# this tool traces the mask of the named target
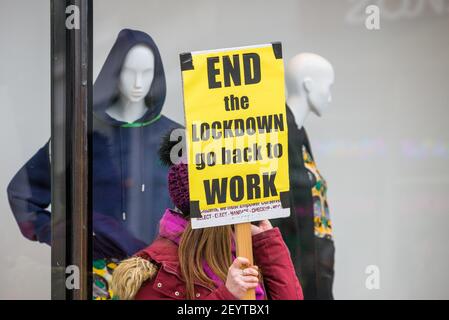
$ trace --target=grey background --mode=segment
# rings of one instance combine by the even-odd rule
[[[449,234],[446,229],[449,224],[449,131],[447,127],[449,90],[449,0],[420,0],[350,1],[345,0],[261,1],[159,0],[145,1],[95,0],[94,8],[94,78],[97,75],[120,29],[126,27],[143,30],[153,36],[160,48],[166,71],[168,90],[164,114],[183,123],[182,95],[178,56],[179,52],[282,41],[285,61],[300,52],[314,52],[327,58],[334,65],[336,76],[331,109],[321,119],[311,115],[306,124],[319,169],[327,180],[336,247],[336,271],[334,291],[336,299],[449,298]],[[2,268],[0,298],[50,298],[50,251],[47,246],[30,242],[22,237],[10,212],[5,193],[6,185],[21,165],[48,139],[50,132],[50,46],[49,1],[0,0],[0,100],[6,116],[0,129],[0,145],[1,155],[0,182],[3,192],[0,196],[0,264]],[[379,5],[381,10],[381,29],[374,31],[366,30],[364,8],[370,4]],[[379,266],[380,274],[380,290],[368,290],[365,285],[366,278],[365,269],[371,265]]]

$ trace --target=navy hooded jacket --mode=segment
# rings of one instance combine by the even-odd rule
[[[172,206],[168,193],[167,182],[167,168],[161,164],[158,155],[158,149],[164,135],[179,125],[160,114],[166,96],[166,84],[163,66],[158,48],[151,37],[145,33],[139,31],[124,29],[119,34],[94,84],[93,105],[93,142],[92,169],[93,204],[94,258],[125,258],[150,244],[157,233],[158,223],[165,209]],[[10,183],[7,190],[11,208],[23,235],[29,239],[51,244],[51,220],[49,208],[51,200],[51,177],[49,143],[47,143],[19,170]],[[144,116],[131,124],[115,120],[106,113],[106,109],[119,98],[118,84],[122,65],[129,50],[138,44],[147,46],[154,54],[155,61],[153,82],[145,100],[148,109]]]

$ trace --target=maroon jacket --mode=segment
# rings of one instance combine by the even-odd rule
[[[265,293],[269,299],[276,300],[302,300],[303,296],[302,289],[299,282],[287,248],[277,227],[253,236],[253,248],[255,264],[258,266],[263,276]],[[173,242],[165,238],[157,238],[150,246],[135,255],[151,261],[159,266],[156,276],[146,282],[144,282],[134,299],[138,300],[181,299],[185,299],[185,284],[181,276],[180,266],[178,258],[178,246]],[[197,282],[194,288],[196,299],[217,300],[235,300],[236,298],[228,290],[224,284],[216,288],[211,288]]]

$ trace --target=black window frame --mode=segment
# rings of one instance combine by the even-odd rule
[[[51,263],[51,298],[58,300],[83,300],[92,299],[92,192],[91,181],[92,163],[91,159],[92,151],[92,89],[93,33],[93,0],[51,0],[51,167],[52,205],[51,226],[52,230]],[[66,12],[67,6],[75,5],[79,12],[79,28],[66,28],[66,19],[72,13]],[[76,288],[67,288],[66,283],[68,276],[72,276],[68,282],[74,284]],[[80,273],[74,272],[69,266],[74,266]]]

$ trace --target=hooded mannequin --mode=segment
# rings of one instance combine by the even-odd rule
[[[166,207],[172,205],[167,191],[167,168],[160,164],[157,153],[163,135],[179,125],[160,114],[165,98],[166,90],[164,70],[158,49],[152,38],[144,32],[124,29],[119,34],[94,84],[93,107],[94,114],[92,139],[93,143],[92,167],[93,203],[94,259],[111,258],[123,259],[150,244],[157,231],[159,221]],[[51,213],[48,209],[51,199],[49,143],[47,143],[19,170],[10,183],[7,190],[10,205],[23,235],[29,239],[50,244]]]
[[[305,299],[333,299],[332,288],[334,272],[334,246],[332,238],[332,229],[326,195],[327,185],[316,166],[309,141],[303,125],[308,115],[313,113],[320,117],[326,110],[331,100],[330,88],[334,81],[334,71],[331,64],[325,59],[315,54],[303,53],[292,58],[286,68],[286,80],[288,91],[287,106],[287,116],[289,140],[289,152],[290,186],[292,198],[291,214],[289,218],[275,220],[274,224],[278,225],[282,232],[284,239],[290,250],[297,274],[303,287]]]

